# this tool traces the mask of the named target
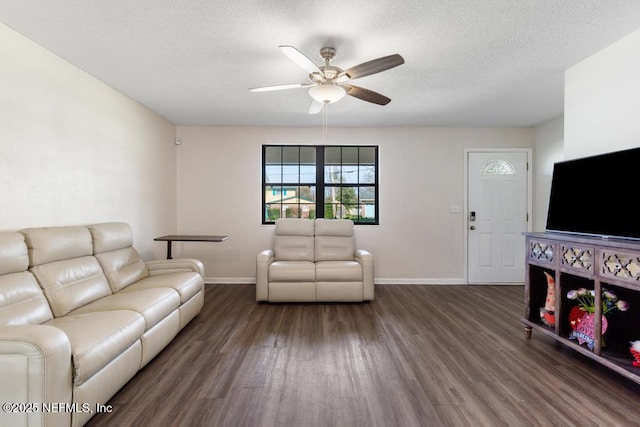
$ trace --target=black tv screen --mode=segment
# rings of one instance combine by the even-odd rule
[[[640,183],[640,147],[628,150],[620,151],[555,163],[554,167],[546,227],[547,231],[551,231],[610,237],[640,239],[640,210],[638,206],[638,195]]]

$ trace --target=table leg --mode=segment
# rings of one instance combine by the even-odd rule
[[[167,242],[167,259],[172,259],[172,252],[171,254],[172,246],[172,242],[173,241],[169,240]]]

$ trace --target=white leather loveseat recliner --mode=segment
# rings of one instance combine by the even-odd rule
[[[373,256],[368,250],[356,249],[352,220],[324,219],[315,220],[292,218],[281,218],[275,221],[274,241],[273,248],[260,252],[257,257],[256,301],[282,302],[339,301],[346,302],[369,301],[374,299],[373,266]]]

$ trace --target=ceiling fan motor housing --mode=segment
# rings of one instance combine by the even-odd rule
[[[330,61],[335,57],[336,53],[336,52],[335,48],[331,47],[324,47],[320,49],[320,54],[322,58],[326,61]]]

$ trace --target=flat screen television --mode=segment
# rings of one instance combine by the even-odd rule
[[[609,238],[640,239],[640,208],[638,207],[640,187],[640,148],[625,150],[555,163],[554,166],[546,227],[547,231],[579,234]]]

